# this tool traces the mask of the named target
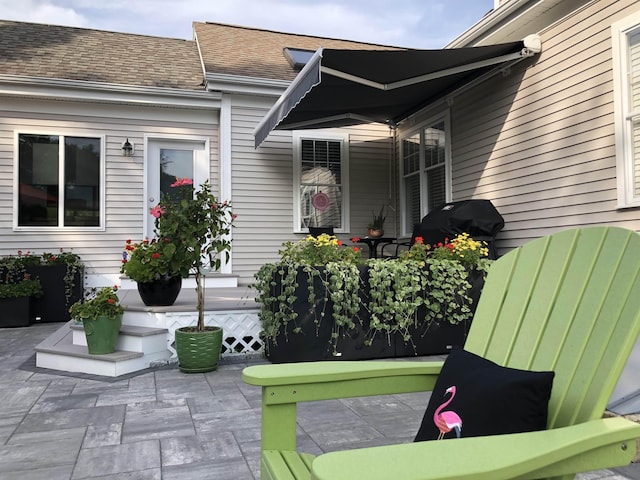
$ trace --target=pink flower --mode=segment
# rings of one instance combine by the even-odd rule
[[[170,187],[177,187],[187,185],[193,185],[193,181],[187,177],[183,178],[177,178],[176,176],[176,180],[172,185],[171,183]]]
[[[159,218],[161,215],[165,213],[165,210],[158,204],[150,210],[150,214],[155,218]]]
[[[236,214],[232,214],[232,222],[234,219],[235,221],[238,215]]]
[[[424,242],[423,237],[419,236],[415,238],[415,243],[418,244],[423,244]]]

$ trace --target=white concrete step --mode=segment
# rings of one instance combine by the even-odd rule
[[[167,350],[167,334],[168,330],[165,328],[151,328],[143,326],[128,325],[123,323],[121,327],[116,346],[116,350],[146,353],[154,353]],[[87,347],[86,335],[82,324],[72,324],[70,325],[73,335],[72,344]]]
[[[114,377],[143,370],[159,363],[163,363],[169,360],[171,353],[166,347],[166,331],[164,349],[150,352],[119,350],[111,354],[95,355],[89,354],[86,346],[74,344],[74,330],[71,326],[72,321],[65,324],[57,331],[35,347],[36,355],[36,367],[72,372],[79,372],[96,375]],[[135,335],[135,329],[127,332],[126,336],[137,336],[142,338],[146,335]],[[158,341],[154,340],[152,345]]]

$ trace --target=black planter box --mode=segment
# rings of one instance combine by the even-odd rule
[[[69,307],[77,301],[83,298],[84,289],[83,280],[84,272],[82,268],[77,270],[73,278],[73,285],[68,300],[66,297],[66,290],[65,277],[67,270],[67,265],[54,265],[52,266],[33,266],[27,268],[28,273],[34,278],[39,278],[43,289],[43,296],[33,300],[33,312],[37,322],[67,322],[70,320]]]
[[[283,363],[328,360],[361,360],[446,354],[455,346],[463,346],[470,326],[470,322],[453,325],[446,321],[432,322],[427,328],[424,321],[425,313],[421,308],[417,314],[416,327],[410,329],[411,340],[406,343],[400,334],[387,335],[383,332],[372,332],[369,327],[370,316],[365,307],[361,308],[354,328],[346,331],[342,329],[336,343],[335,353],[332,339],[333,325],[332,311],[333,307],[331,300],[325,300],[325,290],[320,278],[314,277],[314,285],[316,300],[312,307],[308,302],[307,274],[299,270],[296,279],[298,286],[295,292],[296,299],[292,307],[298,314],[298,318],[279,331],[274,342],[271,338],[266,339],[265,352],[268,359],[274,363]],[[471,309],[474,313],[484,282],[484,278],[481,272],[471,271],[469,281],[473,285],[469,295],[472,299]],[[361,267],[361,286],[360,295],[364,303],[368,303],[368,268]],[[278,295],[281,290],[281,280],[277,274],[274,280],[275,286],[272,295]],[[319,313],[324,310],[325,314],[322,318]],[[322,275],[324,269],[318,266]]]
[[[32,325],[34,322],[35,318],[32,307],[32,297],[0,298],[0,328],[11,327],[26,327]]]

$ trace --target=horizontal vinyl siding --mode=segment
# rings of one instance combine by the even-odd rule
[[[300,240],[305,235],[293,234],[293,156],[291,131],[273,131],[257,150],[253,146],[253,130],[268,111],[268,106],[260,107],[251,99],[236,99],[232,111],[232,185],[234,212],[238,215],[233,232],[233,273],[239,275],[240,284],[251,284],[254,274],[262,264],[277,260],[283,242]],[[389,128],[372,125],[350,128],[350,182],[351,232],[339,235],[345,242],[353,235],[362,236],[366,234],[366,224],[371,220],[371,209],[387,201],[393,183],[389,174]],[[394,220],[387,220],[391,229]]]
[[[613,224],[640,230],[638,210],[617,210],[610,24],[639,8],[634,1],[599,1],[541,33],[543,49],[542,55],[516,65],[507,77],[497,76],[454,100],[452,108],[453,199],[486,198],[492,200],[505,219],[505,229],[498,235],[500,249],[509,249],[556,230],[582,225]]]
[[[188,136],[209,138],[211,149],[211,170],[212,184],[218,189],[218,140],[217,111],[190,111],[162,108],[117,106],[77,103],[3,99],[0,109],[0,255],[15,254],[18,249],[40,253],[45,251],[72,250],[85,262],[88,274],[96,277],[93,281],[106,282],[118,277],[122,250],[126,239],[141,240],[143,233],[143,220],[147,212],[143,196],[144,176],[144,135],[174,138]],[[106,206],[104,231],[12,231],[14,155],[14,131],[58,134],[105,135],[106,147]],[[120,144],[127,138],[136,145],[134,157],[123,157]]]

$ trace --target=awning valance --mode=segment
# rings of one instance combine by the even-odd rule
[[[521,41],[488,46],[433,50],[353,50],[319,49],[263,119],[254,132],[256,148],[273,129],[295,129],[336,127],[375,122],[395,125],[425,106],[461,86],[472,81],[496,66],[528,57],[541,51],[539,37],[532,35]]]

